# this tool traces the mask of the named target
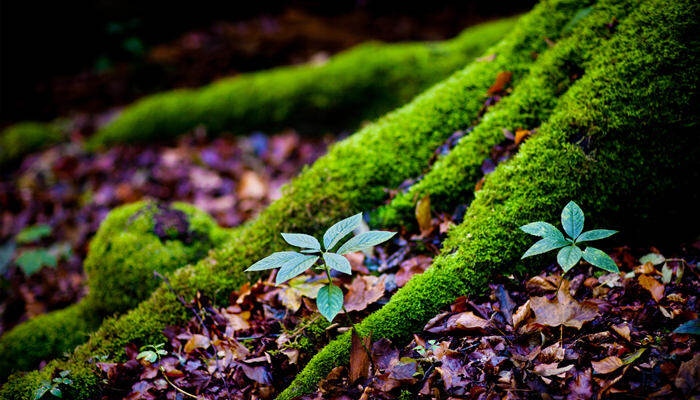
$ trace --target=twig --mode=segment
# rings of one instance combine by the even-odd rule
[[[202,399],[198,396],[192,394],[182,389],[177,386],[172,382],[169,380],[162,366],[159,368],[165,380],[174,388],[181,393],[190,397],[197,399]]]

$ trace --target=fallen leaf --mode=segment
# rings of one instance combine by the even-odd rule
[[[530,314],[531,309],[530,308],[530,300],[527,300],[526,303],[519,307],[513,315],[512,323],[514,328],[517,328]]]
[[[517,129],[515,133],[515,139],[514,141],[516,145],[518,145],[525,139],[530,136],[532,132],[530,130],[524,129]]]
[[[260,199],[264,198],[267,192],[267,185],[259,175],[252,171],[247,171],[242,174],[237,187],[237,193],[240,198],[245,199]]]
[[[383,338],[372,344],[372,358],[375,365],[379,370],[383,371],[387,370],[399,361],[399,352],[387,338]]]
[[[569,385],[570,392],[567,397],[567,399],[572,400],[587,400],[593,398],[593,391],[591,383],[591,370],[590,368],[583,371],[579,371],[574,374],[574,378]]]
[[[300,308],[303,295],[304,296],[313,299],[316,297],[320,288],[324,286],[324,283],[320,281],[312,281],[310,277],[306,275],[302,275],[292,279],[280,288],[278,295],[280,302],[288,309],[293,312],[295,312]]]
[[[378,277],[370,275],[359,276],[354,279],[351,285],[346,285],[348,291],[345,297],[345,306],[348,312],[353,311],[360,311],[365,309],[369,305],[375,302],[381,298],[385,291],[385,285],[386,275],[382,275]]]
[[[557,376],[562,374],[568,371],[575,366],[572,364],[563,367],[559,367],[557,361],[553,363],[545,364],[539,364],[535,366],[534,371],[537,374],[541,376]]]
[[[580,329],[584,323],[593,320],[598,314],[598,308],[595,303],[588,301],[579,302],[572,297],[569,292],[569,282],[564,280],[556,297],[552,301],[545,297],[534,297],[530,299],[530,307],[535,314],[535,323],[554,327],[562,325]]]
[[[619,335],[628,341],[631,341],[630,330],[630,329],[629,325],[625,323],[626,324],[614,325],[613,324],[612,329]]]
[[[403,287],[411,278],[414,275],[423,273],[432,263],[432,258],[424,255],[420,255],[404,261],[400,264],[399,271],[395,275],[395,282],[398,287]]]
[[[483,62],[485,62],[483,61],[489,62],[494,60],[497,54],[495,53],[489,55],[477,58],[476,61]]]
[[[623,361],[619,357],[615,356],[611,356],[603,359],[599,361],[592,361],[592,366],[595,373],[600,374],[607,374],[615,371],[624,365]]]
[[[237,363],[241,368],[246,376],[250,379],[260,384],[268,386],[272,384],[272,378],[269,372],[265,366],[250,366],[244,363]]]
[[[415,214],[421,233],[424,237],[429,235],[433,228],[432,224],[431,209],[430,198],[428,193],[417,202],[415,210]]]
[[[648,262],[653,263],[651,264],[656,265],[660,264],[665,261],[665,257],[662,255],[658,253],[653,253],[653,252],[647,254],[639,259],[640,263],[644,264]]]
[[[360,338],[353,329],[351,336],[350,367],[350,384],[362,379],[369,377],[370,358],[365,349],[371,347],[371,335],[369,336]]]
[[[499,92],[503,90],[510,81],[513,73],[507,71],[503,71],[498,74],[494,83],[487,91],[487,94],[491,95]]]
[[[186,353],[190,353],[196,349],[207,349],[210,345],[210,341],[208,337],[200,334],[195,334],[186,342],[184,349]]]
[[[679,369],[674,382],[676,387],[686,394],[697,393],[697,391],[700,387],[700,353],[696,353],[692,359],[682,363]]]
[[[655,268],[653,263],[649,261],[645,263],[638,266],[634,268],[634,272],[637,274],[654,274],[657,272]]]
[[[646,275],[641,275],[638,279],[639,284],[645,289],[650,292],[653,299],[658,303],[664,296],[664,285],[660,283],[654,278],[650,276]]]
[[[545,278],[541,276],[535,276],[527,281],[526,288],[530,291],[538,291],[536,290],[545,291],[553,291],[557,288],[556,284],[551,282],[550,280]]]
[[[484,331],[489,325],[488,321],[475,315],[472,311],[467,312],[463,312],[446,317],[449,313],[438,314],[438,316],[429,321],[423,330],[433,333],[441,333],[457,331],[467,331],[471,330]]]

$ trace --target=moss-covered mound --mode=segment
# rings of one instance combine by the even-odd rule
[[[253,222],[240,229],[220,248],[194,266],[182,268],[169,275],[173,289],[187,298],[198,290],[222,300],[248,278],[241,271],[255,261],[285,246],[278,238],[278,232],[293,230],[317,233],[333,221],[357,211],[375,208],[387,197],[384,188],[397,186],[406,179],[417,176],[429,167],[433,153],[455,130],[468,128],[478,121],[488,90],[501,72],[510,71],[512,75],[511,87],[517,88],[539,59],[549,48],[546,40],[557,42],[581,33],[575,28],[587,18],[577,18],[590,4],[572,0],[544,1],[521,20],[505,39],[484,54],[497,56],[475,62],[398,110],[377,121],[336,146],[312,167],[306,170],[285,189],[284,195]],[[484,225],[484,230],[504,224],[511,230],[506,233],[501,229],[493,233],[497,239],[513,236],[513,220],[506,219],[518,213],[519,202],[528,191],[528,181],[553,177],[545,189],[537,185],[530,195],[551,191],[554,197],[525,205],[521,219],[538,219],[561,207],[561,197],[577,194],[586,178],[572,173],[575,167],[589,167],[596,173],[594,157],[600,157],[601,165],[613,165],[606,154],[623,157],[622,169],[638,157],[636,143],[631,140],[627,155],[613,132],[626,132],[632,119],[642,127],[640,135],[629,138],[657,141],[656,137],[647,137],[656,121],[665,121],[670,113],[687,108],[688,92],[682,83],[671,88],[673,98],[650,98],[650,110],[638,110],[646,99],[636,96],[620,80],[621,75],[610,74],[617,78],[600,80],[602,85],[610,85],[613,92],[621,88],[622,101],[594,82],[589,86],[599,97],[581,96],[595,106],[589,110],[561,102],[565,110],[555,114],[563,121],[551,126],[563,135],[545,134],[526,143],[534,152],[551,144],[553,150],[532,155],[519,178],[508,184],[507,177],[500,178],[502,192],[497,191],[495,174],[484,193],[491,193],[492,198],[476,201],[468,218],[475,220],[469,230],[490,215],[489,201],[503,213],[503,218]],[[162,285],[145,302],[119,318],[107,320],[68,360],[54,361],[43,370],[13,377],[1,390],[6,398],[29,398],[38,383],[60,369],[69,369],[74,385],[65,392],[72,398],[94,398],[100,394],[99,376],[90,360],[97,356],[122,360],[124,345],[131,342],[142,344],[162,341],[161,331],[166,325],[184,321],[188,314],[170,290]],[[633,64],[624,76],[625,83],[636,82],[635,88],[648,83],[657,92],[672,79],[688,80],[687,75],[678,75],[674,65],[669,63],[686,50],[677,47],[684,43],[676,34],[688,16],[679,15],[680,21],[672,21],[656,35],[657,25],[642,33],[671,42],[668,55],[650,48],[638,58],[655,76]],[[424,299],[428,294],[418,291],[414,301],[426,301],[398,332],[405,334],[426,314],[455,294],[454,283],[437,280],[433,290],[445,289],[445,295],[437,296],[434,302]],[[343,342],[338,342],[339,358],[327,358],[330,351],[323,352],[298,387],[309,385],[324,368],[343,359]],[[523,239],[516,237],[501,259],[491,247],[482,263],[504,263]],[[612,197],[602,196],[598,202],[582,201],[587,211],[598,212],[607,208]],[[649,164],[636,165],[625,177],[633,177],[638,167],[641,178],[656,166],[653,156]],[[569,126],[563,119],[567,112],[582,124],[571,139]],[[591,138],[601,139],[596,151],[585,154],[581,150]],[[600,113],[608,105],[597,101],[617,101],[609,119]],[[644,180],[635,178],[621,188],[621,196],[629,196],[626,190]],[[532,164],[543,159],[554,162],[544,172]],[[662,133],[683,125],[674,119],[657,132]],[[551,174],[556,168],[569,175],[565,180]],[[605,58],[606,63],[627,69],[629,62],[617,63]],[[689,74],[688,60],[678,62]],[[506,172],[516,162],[498,167]],[[483,283],[485,273],[475,277],[477,283]],[[561,160],[571,152],[571,164]],[[524,149],[518,160],[528,160]],[[653,114],[661,103],[665,108]],[[437,274],[429,272],[424,280]],[[617,173],[616,165],[608,174]],[[485,235],[478,245],[485,245]],[[645,89],[640,95],[649,95]]]
[[[166,273],[203,257],[210,248],[221,243],[227,233],[216,225],[211,217],[189,205],[177,203],[169,207],[149,202],[141,202],[117,208],[108,215],[92,242],[84,265],[88,276],[89,294],[79,303],[62,310],[39,316],[14,328],[0,338],[0,378],[5,379],[12,371],[32,369],[40,361],[55,358],[86,340],[91,332],[97,329],[105,316],[124,312],[146,298],[151,291],[161,283],[154,275],[154,271]]]
[[[388,304],[364,320],[358,327],[362,334],[372,334],[372,339],[387,338],[399,342],[409,340],[410,334],[420,330],[429,319],[459,296],[482,292],[493,273],[509,273],[522,268],[533,268],[534,264],[522,264],[519,260],[530,239],[517,230],[520,225],[537,220],[555,221],[562,207],[573,198],[594,218],[594,225],[612,226],[633,234],[637,230],[649,236],[655,226],[673,227],[688,219],[697,219],[698,212],[686,195],[697,201],[698,192],[687,194],[687,187],[700,178],[695,157],[700,146],[696,140],[697,118],[692,111],[699,71],[696,49],[698,34],[698,6],[690,1],[668,2],[653,0],[644,2],[630,17],[622,21],[615,36],[601,48],[584,75],[559,102],[555,112],[514,159],[498,167],[475,197],[462,224],[451,232],[442,252],[429,270],[413,279],[392,297]],[[278,399],[290,399],[308,392],[336,366],[347,362],[351,338],[347,333],[331,343],[312,359],[292,384]],[[687,210],[691,215],[669,215],[672,210]]]
[[[56,123],[22,122],[11,126],[0,132],[0,165],[16,161],[27,154],[41,149],[47,146],[60,142],[65,139],[64,135]]]
[[[423,90],[464,66],[503,37],[512,27],[516,20],[509,18],[469,28],[454,39],[442,42],[393,44],[370,43],[362,45],[333,57],[326,64],[276,68],[269,71],[246,74],[219,81],[199,89],[172,91],[149,96],[128,107],[114,120],[98,132],[88,143],[93,147],[112,143],[163,139],[182,134],[199,125],[203,125],[212,133],[228,130],[241,133],[256,129],[295,127],[312,129],[330,126],[352,126],[365,119],[373,119],[387,111],[406,102]]]

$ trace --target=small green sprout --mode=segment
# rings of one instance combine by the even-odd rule
[[[429,349],[432,352],[436,351],[439,347],[436,340],[434,339],[430,339],[432,340],[428,340],[425,347],[419,344],[412,349],[416,351],[422,356],[420,357],[425,357],[426,354]]]
[[[344,300],[342,290],[333,284],[330,273],[331,268],[347,275],[352,273],[350,263],[343,255],[363,250],[385,242],[395,235],[395,232],[381,231],[368,231],[352,237],[333,252],[331,252],[341,241],[345,237],[358,227],[362,221],[362,212],[343,220],[330,227],[323,235],[323,250],[319,241],[314,237],[306,234],[294,233],[282,233],[281,235],[288,244],[302,248],[301,252],[291,251],[277,252],[257,262],[245,271],[258,271],[279,268],[276,278],[276,284],[280,284],[301,274],[313,266],[322,259],[323,263],[317,266],[318,269],[325,271],[328,278],[328,284],[318,291],[316,301],[319,311],[328,321],[332,321],[337,314],[344,309]]]
[[[53,396],[57,398],[62,398],[63,394],[59,386],[62,384],[65,385],[70,385],[73,383],[71,379],[67,378],[71,370],[64,370],[59,373],[59,377],[54,378],[51,382],[47,381],[43,381],[39,387],[35,390],[33,400],[37,400],[42,399],[47,392]]]
[[[147,345],[140,348],[141,352],[137,355],[136,359],[144,359],[152,364],[156,362],[160,357],[168,354],[168,352],[162,349],[164,346],[164,342],[156,345]]]
[[[588,246],[583,252],[579,247],[579,243],[603,239],[611,236],[618,232],[614,230],[598,229],[583,232],[584,220],[584,213],[575,202],[571,201],[562,209],[561,222],[567,237],[562,234],[555,226],[543,221],[534,222],[520,227],[526,233],[543,238],[528,249],[522,257],[524,258],[545,253],[556,249],[560,249],[557,255],[557,261],[565,273],[578,263],[581,258],[593,265],[607,271],[618,273],[619,269],[613,260],[604,252],[596,248]]]

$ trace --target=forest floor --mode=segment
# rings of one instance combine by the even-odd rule
[[[409,344],[395,344],[385,339],[371,342],[371,361],[357,338],[352,346],[350,367],[335,367],[309,399],[510,399],[529,398],[568,399],[611,398],[685,398],[699,389],[700,346],[697,339],[700,284],[700,241],[668,249],[619,247],[608,252],[620,267],[620,274],[598,270],[584,262],[567,273],[563,280],[556,264],[535,275],[498,277],[483,295],[459,298],[450,307],[434,317]],[[182,299],[193,315],[188,325],[168,327],[164,332],[167,342],[150,344],[159,348],[126,346],[127,362],[98,364],[108,378],[106,399],[176,399],[184,393],[203,399],[271,398],[287,386],[313,354],[338,333],[349,330],[345,317],[339,316],[332,325],[319,318],[313,298],[326,281],[325,275],[303,275],[276,287],[273,272],[268,279],[245,286],[231,294],[229,306],[215,309],[206,298]],[[408,279],[429,267],[451,225],[460,221],[464,208],[460,206],[453,215],[434,216],[421,232],[404,231],[384,249],[367,254],[357,253],[349,256],[354,275],[334,274],[334,281],[345,289],[345,306],[356,323],[383,305]]]

